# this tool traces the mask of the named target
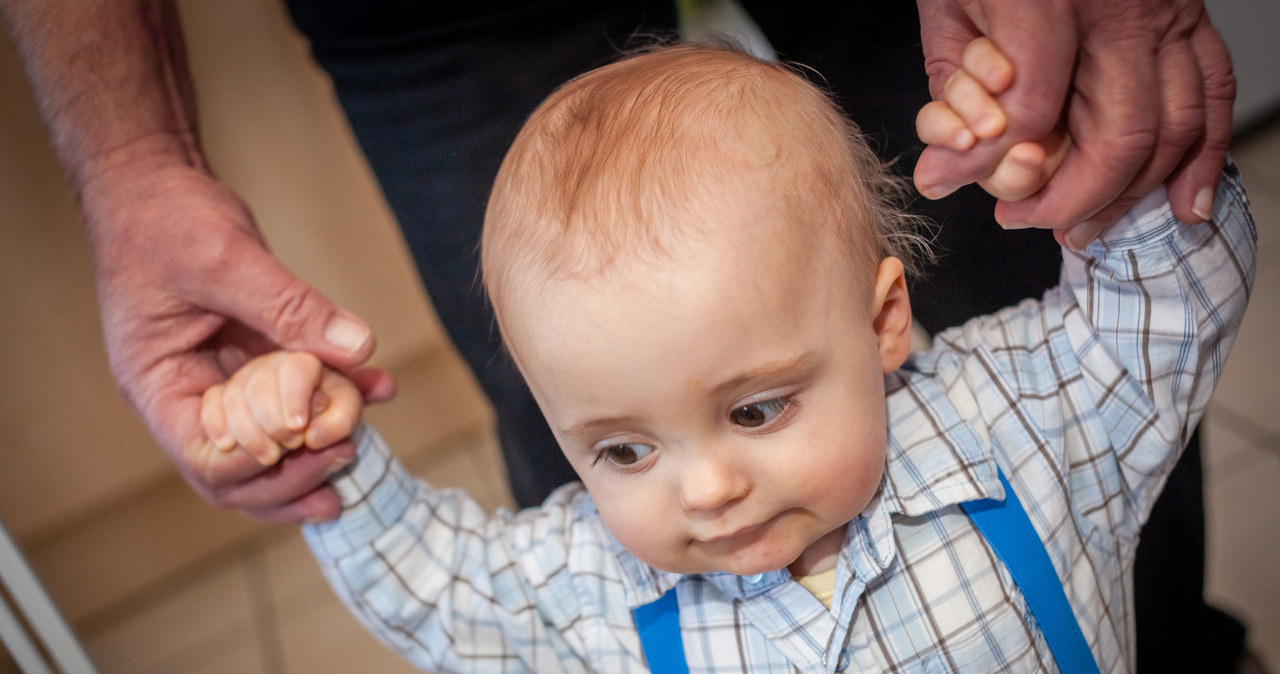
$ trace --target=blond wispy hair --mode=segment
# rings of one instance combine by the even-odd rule
[[[793,233],[797,241],[812,242],[815,236],[839,250],[851,262],[873,270],[883,257],[899,257],[910,272],[928,251],[915,218],[901,210],[905,182],[887,171],[858,130],[826,93],[789,66],[762,60],[730,47],[681,44],[651,48],[575,78],[551,95],[530,117],[502,163],[486,213],[482,245],[482,274],[500,320],[503,295],[537,277],[588,277],[623,264],[660,261],[681,243],[705,234],[695,214],[725,200],[754,195],[734,193],[734,177],[746,166],[786,165],[771,189],[804,227]]]

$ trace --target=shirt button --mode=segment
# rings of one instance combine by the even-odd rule
[[[835,671],[842,672],[846,670],[849,666],[850,662],[849,649],[845,648],[840,652]]]
[[[757,585],[761,583],[765,579],[766,575],[765,573],[760,573],[745,577],[746,582],[752,585]]]

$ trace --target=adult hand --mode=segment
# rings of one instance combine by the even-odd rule
[[[194,490],[213,505],[236,509],[262,520],[279,523],[332,519],[341,505],[325,478],[354,458],[354,447],[348,442],[323,449],[292,452],[276,465],[266,469],[245,452],[221,453],[205,440],[200,425],[200,397],[210,385],[223,381],[243,359],[277,346],[312,352],[332,366],[349,371],[364,362],[375,349],[370,327],[291,274],[267,251],[245,204],[203,169],[129,147],[116,154],[130,154],[98,163],[109,167],[84,180],[80,194],[97,271],[98,293],[106,344],[116,383]],[[351,374],[370,402],[392,397],[395,385],[386,372],[366,367]]]
[[[991,173],[1010,145],[1043,137],[1063,118],[1074,142],[1059,172],[1038,194],[1018,202],[999,202],[995,218],[1006,227],[1031,226],[1053,228],[1061,243],[1082,249],[1112,220],[1161,182],[1166,182],[1175,214],[1188,223],[1207,219],[1230,138],[1235,82],[1226,46],[1210,23],[1201,0],[1041,0],[1017,3],[988,0],[918,0],[926,67],[935,101],[940,99],[945,82],[959,66],[964,46],[979,35],[989,35],[1014,64],[1014,85],[998,99],[1008,116],[1008,130],[1001,138],[983,141],[964,153],[940,147],[927,147],[917,166],[915,180],[920,192],[935,199]]]

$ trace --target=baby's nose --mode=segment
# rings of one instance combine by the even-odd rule
[[[682,506],[688,511],[717,511],[744,498],[751,491],[751,481],[745,470],[730,457],[700,457],[687,467],[681,480],[681,496]]]

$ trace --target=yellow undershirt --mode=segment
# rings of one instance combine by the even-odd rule
[[[835,583],[835,567],[833,566],[830,570],[813,575],[803,576],[792,576],[794,580],[811,593],[829,609],[831,608]]]

